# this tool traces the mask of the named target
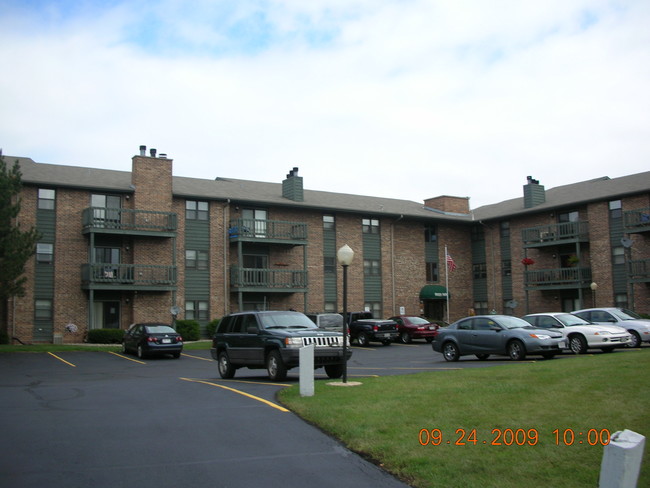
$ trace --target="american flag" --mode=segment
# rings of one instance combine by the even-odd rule
[[[454,271],[457,267],[451,255],[447,254],[446,259],[449,272],[450,271]]]

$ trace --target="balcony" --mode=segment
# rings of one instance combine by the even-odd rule
[[[588,287],[592,283],[591,268],[585,267],[568,267],[566,268],[546,269],[526,271],[524,275],[526,289],[531,290],[535,290],[572,289]]]
[[[298,245],[302,245],[306,244],[307,238],[307,224],[298,222],[280,221],[252,219],[232,219],[229,225],[228,234],[231,241],[260,242]]]
[[[579,222],[566,222],[529,228],[522,230],[522,238],[524,247],[528,248],[550,246],[580,242],[589,242],[589,228],[587,220]]]
[[[644,208],[624,212],[624,222],[625,232],[630,233],[650,232],[650,208]]]
[[[91,207],[82,210],[82,226],[84,235],[90,233],[120,234],[167,237],[174,237],[177,229],[177,217],[175,213],[115,208]]]
[[[167,291],[176,289],[176,266],[121,264],[101,263],[97,264],[82,264],[82,288],[97,290],[131,290],[154,291]]]
[[[633,283],[650,283],[650,259],[642,259],[638,260],[632,260],[628,262],[628,271],[629,281]]]
[[[233,266],[230,271],[231,286],[233,291],[282,292],[290,293],[307,291],[307,271],[301,270],[284,270],[260,268],[245,268]]]

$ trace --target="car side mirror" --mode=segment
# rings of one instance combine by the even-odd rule
[[[257,335],[258,333],[258,328],[254,326],[249,326],[247,329],[247,333],[250,334]]]
[[[498,332],[502,330],[502,328],[497,326],[494,326],[490,327],[490,331],[491,330]]]

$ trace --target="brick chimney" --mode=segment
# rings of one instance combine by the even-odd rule
[[[163,154],[156,158],[156,149],[150,149],[150,156],[146,156],[146,146],[140,146],[140,154],[133,157],[131,178],[134,189],[134,209],[141,210],[163,211],[168,212],[172,211],[172,159],[169,159]]]
[[[459,197],[443,195],[425,200],[423,204],[427,207],[449,213],[466,214],[470,214],[469,201],[469,197]]]

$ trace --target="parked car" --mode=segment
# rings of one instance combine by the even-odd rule
[[[509,356],[512,360],[523,360],[528,354],[538,354],[547,359],[551,359],[563,349],[566,345],[563,335],[559,332],[552,330],[534,328],[526,321],[516,317],[504,315],[481,315],[463,318],[446,327],[439,330],[432,343],[433,351],[441,352],[447,361],[456,361],[463,355],[475,354],[478,359],[485,360],[492,354]]]
[[[286,378],[288,370],[299,365],[300,347],[314,345],[314,364],[316,368],[324,367],[329,378],[340,378],[343,373],[343,336],[341,332],[328,331],[320,329],[303,313],[291,311],[252,311],[235,313],[223,317],[215,331],[210,355],[218,362],[219,375],[223,378],[233,378],[238,368],[261,369],[266,368],[269,378],[274,381],[281,381]],[[351,350],[347,348],[347,359],[351,358]]]
[[[401,342],[405,344],[409,343],[414,339],[424,339],[430,343],[436,335],[439,328],[439,325],[430,322],[422,317],[401,315],[392,317],[388,320],[393,320],[397,324],[399,336],[398,337]]]
[[[396,322],[392,320],[378,319],[374,319],[372,313],[364,311],[365,312],[353,312],[349,313],[349,334],[351,342],[356,340],[359,346],[363,347],[368,346],[370,342],[380,342],[386,346],[390,345],[399,335]]]
[[[593,308],[578,310],[572,313],[594,324],[616,325],[625,329],[631,334],[632,339],[628,347],[640,347],[643,342],[650,342],[650,320],[644,319],[635,312],[623,308],[609,307],[603,308]]]
[[[140,358],[144,358],[151,355],[160,355],[171,354],[175,358],[179,358],[183,348],[183,337],[167,324],[157,323],[137,323],[130,326],[124,334],[122,344],[122,349],[123,353],[134,352]]]
[[[340,332],[342,333],[343,325],[343,316],[338,313],[313,313],[307,315],[317,326],[322,329]]]
[[[623,328],[611,325],[596,325],[589,322],[576,315],[569,313],[536,313],[527,315],[522,318],[537,328],[557,330],[562,333],[567,341],[567,346],[574,354],[584,354],[589,349],[597,348],[605,352],[611,352],[617,347],[624,347],[631,343],[631,335]]]

